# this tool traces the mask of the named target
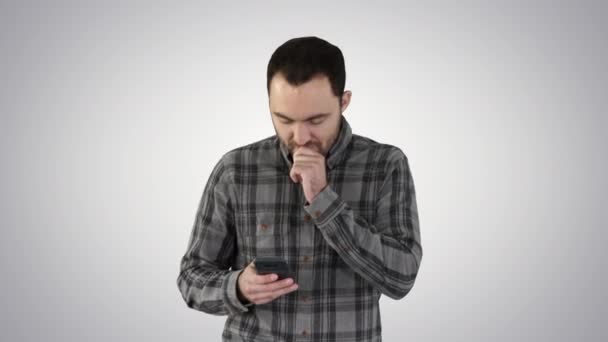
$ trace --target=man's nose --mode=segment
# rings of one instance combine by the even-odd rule
[[[309,142],[310,138],[310,134],[309,130],[304,123],[296,123],[294,129],[294,135],[293,139],[296,145],[301,146],[305,145]]]

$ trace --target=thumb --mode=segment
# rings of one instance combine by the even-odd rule
[[[301,181],[301,177],[297,171],[294,170],[296,169],[292,169],[290,173],[290,177],[294,183],[300,183]]]

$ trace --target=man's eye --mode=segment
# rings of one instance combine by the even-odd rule
[[[309,121],[312,123],[310,124],[317,125],[318,125],[322,123],[323,121],[323,119],[316,119]]]
[[[290,124],[294,121],[288,120],[281,120],[279,121],[283,124]]]

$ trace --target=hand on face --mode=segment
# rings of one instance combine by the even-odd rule
[[[327,185],[325,157],[321,154],[313,149],[306,147],[297,147],[293,153],[293,164],[290,173],[290,178],[296,183],[300,183],[303,188],[305,197],[308,203],[312,203],[317,194],[323,190]]]

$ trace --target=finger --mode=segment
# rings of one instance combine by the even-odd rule
[[[290,177],[294,183],[298,183],[301,182],[301,178],[299,174],[299,170],[296,168],[292,167],[291,171],[290,172]]]
[[[275,274],[271,274],[261,275],[256,274],[251,278],[251,283],[258,285],[261,285],[271,283],[277,280],[279,275]]]
[[[320,163],[304,161],[305,162],[298,162],[293,165],[291,171],[290,170],[290,175],[298,176],[299,175],[300,176],[306,173],[314,172],[318,169],[321,164]]]
[[[303,157],[305,158],[294,160],[293,166],[298,167],[296,166],[312,167],[316,167],[324,164],[323,160],[321,159],[312,158],[308,157]]]
[[[305,159],[315,160],[319,160],[323,159],[320,155],[302,154],[297,154],[299,155],[294,155],[293,160],[296,161],[302,160]]]
[[[304,186],[304,184],[308,184],[308,180],[309,178],[308,174],[304,173],[300,176],[301,182]]]
[[[324,157],[323,156],[319,154],[301,153],[299,154],[294,154],[293,159],[294,161],[305,160],[319,161],[324,159]]]
[[[261,304],[266,303],[286,294],[290,293],[298,289],[298,284],[292,284],[292,285],[285,287],[279,289],[272,292],[261,292],[257,294],[252,296],[252,301],[257,304]]]
[[[274,292],[290,286],[294,283],[293,278],[282,279],[282,280],[267,284],[260,284],[252,285],[249,290],[251,294],[256,294],[258,298],[270,295]]]
[[[300,147],[294,152],[294,156],[300,154],[310,155],[315,156],[320,156],[321,154],[316,150],[311,148],[305,147]]]
[[[304,166],[314,167],[318,167],[325,164],[325,163],[324,159],[320,158],[311,157],[307,156],[302,156],[304,157],[294,159],[292,168],[293,167]]]
[[[279,297],[292,292],[298,289],[298,284],[293,284],[293,285],[286,287],[284,287],[273,292],[272,292],[271,296],[274,300],[275,299]]]
[[[275,291],[279,290],[292,285],[294,282],[292,278],[286,278],[288,279],[283,279],[279,281],[275,281],[275,282],[263,285],[259,285],[260,293],[271,293]]]
[[[271,297],[264,297],[263,299],[257,300],[254,301],[255,304],[258,305],[266,304],[272,301],[274,299]]]

